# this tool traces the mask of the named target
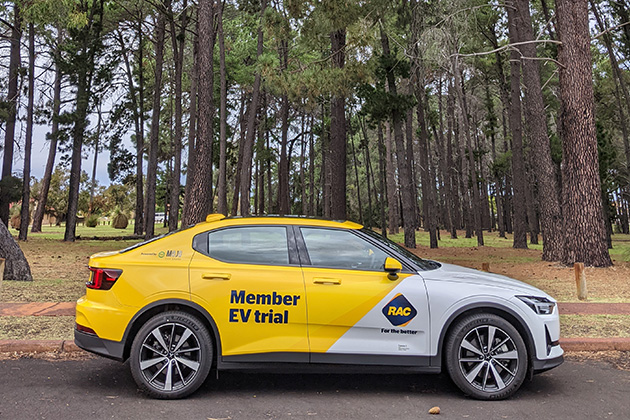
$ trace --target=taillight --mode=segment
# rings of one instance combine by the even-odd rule
[[[76,329],[81,332],[92,335],[97,335],[95,331],[92,329],[88,327],[81,325],[77,323],[76,325]]]
[[[109,290],[113,285],[122,273],[122,270],[114,269],[106,269],[100,268],[88,267],[91,272],[90,280],[86,283],[86,287],[91,289],[104,290]]]

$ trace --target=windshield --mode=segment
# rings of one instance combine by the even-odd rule
[[[441,266],[438,262],[421,258],[407,250],[407,249],[388,239],[368,228],[364,228],[360,230],[362,232],[389,248],[392,249],[401,254],[416,264],[418,268],[424,271],[433,270],[438,268]]]

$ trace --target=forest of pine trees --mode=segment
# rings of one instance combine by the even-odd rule
[[[479,246],[484,246],[484,232],[497,230],[500,236],[512,235],[515,249],[543,241],[543,260],[605,267],[612,264],[608,251],[613,233],[629,233],[630,166],[630,8],[626,1],[608,0],[368,0],[295,1],[269,0],[13,0],[0,4],[0,130],[3,159],[0,186],[0,220],[9,224],[11,203],[32,203],[19,206],[21,224],[39,232],[61,172],[66,173],[64,201],[56,200],[55,211],[65,222],[65,241],[75,241],[78,217],[100,212],[95,195],[97,158],[106,149],[110,182],[125,192],[135,223],[135,234],[153,238],[156,212],[166,212],[169,230],[195,223],[214,211],[229,215],[301,215],[354,220],[385,234],[403,231],[405,247],[415,248],[418,228],[429,232],[431,248],[439,246],[440,235],[475,237]],[[32,153],[48,155],[42,179],[31,179]],[[91,183],[91,197],[86,209],[81,190]],[[46,135],[34,137],[34,126],[45,127]],[[30,229],[22,228],[18,239],[27,240]],[[81,167],[86,156],[94,167]]]

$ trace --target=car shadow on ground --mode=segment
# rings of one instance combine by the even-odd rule
[[[318,373],[306,374],[286,374],[247,372],[218,372],[212,370],[203,386],[188,399],[228,396],[301,395],[314,395],[325,396],[345,394],[380,395],[411,395],[418,394],[439,396],[443,398],[465,398],[460,390],[455,386],[446,373],[434,375],[428,374],[325,374]],[[129,370],[129,363],[121,363],[105,360],[97,361],[97,368],[88,371],[84,382],[75,385],[88,392],[91,390],[103,393],[123,393],[128,392],[130,396],[139,392]],[[563,385],[557,374],[564,368],[562,366],[553,371],[534,376],[533,380],[526,380],[522,387],[512,399],[524,400],[538,398],[542,395],[550,395],[562,393]]]

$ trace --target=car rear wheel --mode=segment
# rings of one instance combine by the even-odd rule
[[[464,318],[456,324],[447,340],[445,349],[446,353],[447,370],[454,383],[466,394],[474,398],[485,400],[495,400],[507,398],[514,394],[521,386],[526,376],[528,360],[527,349],[522,337],[513,325],[499,316],[492,314],[476,314]]]
[[[207,329],[201,321],[188,313],[176,311],[172,311],[159,314],[148,320],[142,327],[134,339],[131,350],[130,365],[133,378],[141,389],[154,398],[167,399],[173,399],[182,398],[189,395],[198,389],[204,382],[212,365],[213,355],[212,339]]]

